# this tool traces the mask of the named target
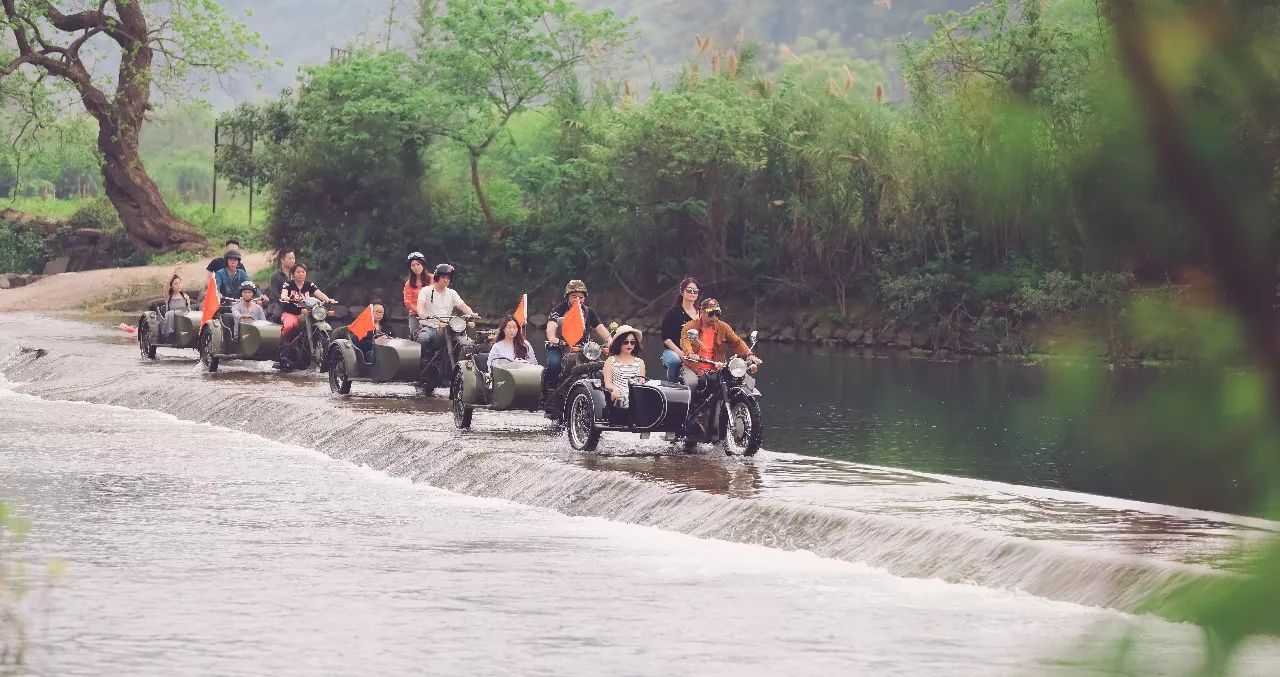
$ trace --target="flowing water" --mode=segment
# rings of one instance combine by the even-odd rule
[[[935,475],[766,450],[753,460],[668,454],[660,442],[605,436],[601,454],[575,454],[537,415],[476,412],[475,431],[459,435],[441,401],[416,399],[409,388],[357,384],[354,398],[335,398],[315,374],[274,375],[259,363],[225,363],[219,374],[203,374],[190,353],[163,352],[157,363],[143,363],[129,339],[96,326],[62,319],[4,315],[0,325],[0,496],[32,523],[31,535],[17,552],[39,584],[23,608],[32,637],[29,661],[40,672],[154,674],[483,673],[590,674],[843,672],[989,674],[1070,668],[1106,652],[1117,631],[1142,629],[1137,664],[1144,673],[1166,673],[1199,660],[1196,628],[1129,613],[1148,595],[1175,584],[1231,576],[1231,549],[1276,532],[1273,522],[1052,490]],[[1236,664],[1242,674],[1271,674],[1280,655],[1277,642],[1258,642]],[[46,582],[42,564],[63,560],[66,574]]]

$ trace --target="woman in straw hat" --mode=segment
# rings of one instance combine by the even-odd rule
[[[623,325],[616,330],[610,346],[610,356],[604,363],[604,385],[614,406],[626,409],[629,405],[629,392],[630,384],[637,379],[643,381],[645,377],[645,364],[641,358],[642,350],[642,332],[628,325]]]

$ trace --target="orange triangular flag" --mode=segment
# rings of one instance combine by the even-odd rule
[[[574,302],[566,314],[561,324],[560,331],[561,336],[564,341],[571,346],[575,345],[582,339],[585,334],[585,320],[581,304]]]
[[[348,332],[357,340],[363,340],[369,332],[373,331],[374,327],[372,315],[372,305],[368,305],[362,313],[353,321],[347,327]]]
[[[523,327],[526,323],[527,319],[527,294],[523,294],[513,315],[519,326]]]
[[[209,280],[202,304],[202,309],[201,328],[216,315],[220,305],[220,299],[214,275],[210,274]]]

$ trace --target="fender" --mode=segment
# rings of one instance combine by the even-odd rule
[[[224,334],[220,321],[215,317],[205,324],[200,332],[212,332],[212,338],[211,346],[214,355],[225,355],[226,353],[224,342]]]
[[[159,334],[159,329],[161,318],[159,314],[151,309],[142,313],[138,321],[140,325],[145,322],[148,328],[148,332],[152,337],[153,345]]]
[[[592,399],[593,409],[593,418],[598,424],[600,421],[600,415],[605,409],[607,402],[606,398],[607,394],[600,382],[595,379],[585,378],[577,381],[569,390],[569,394],[566,398],[565,405],[567,409],[568,402],[572,399],[572,393],[580,388],[586,390],[590,395]]]
[[[731,399],[760,399],[762,396],[759,390],[745,385],[732,387],[729,392]]]
[[[312,324],[314,330],[320,330],[332,332],[332,328],[330,324],[326,321],[319,321]]]
[[[331,367],[335,358],[341,358],[347,375],[350,377],[359,375],[358,364],[357,349],[352,342],[346,339],[337,339],[331,341],[324,357],[326,370]]]
[[[457,365],[461,378],[462,384],[461,401],[466,404],[484,404],[487,398],[485,378],[472,359],[463,359]]]

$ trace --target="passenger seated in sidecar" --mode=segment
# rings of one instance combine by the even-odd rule
[[[371,314],[374,327],[362,337],[351,337],[353,343],[359,350],[359,356],[366,365],[372,365],[376,363],[376,356],[375,345],[383,343],[395,337],[391,326],[383,323],[383,319],[385,315],[385,307],[378,302],[371,305]]]
[[[488,373],[491,365],[506,363],[512,363],[512,367],[523,363],[535,367],[538,363],[531,344],[525,337],[523,328],[512,314],[503,318],[499,325],[498,335],[488,353],[478,353],[474,356],[476,367],[483,373]]]

